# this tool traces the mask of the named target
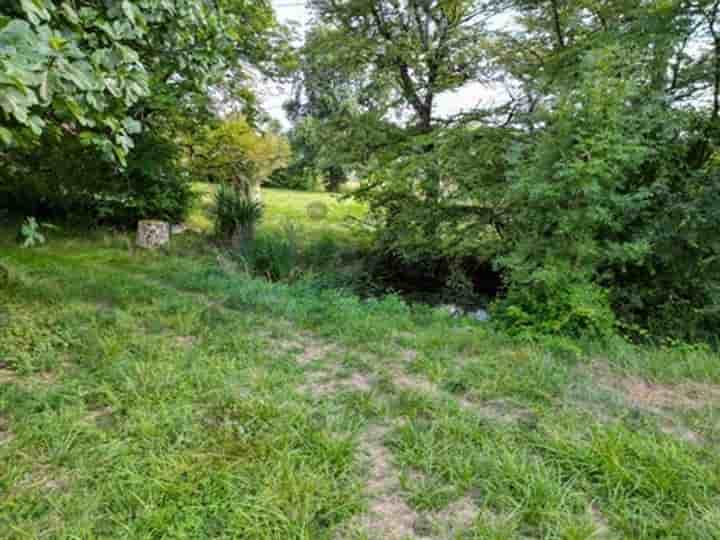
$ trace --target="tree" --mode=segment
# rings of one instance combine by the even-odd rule
[[[271,25],[273,20],[271,10],[263,3],[241,3],[234,0],[176,0],[172,2],[161,0],[124,1],[111,3],[100,0],[85,1],[79,8],[75,2],[55,2],[48,0],[9,0],[0,9],[0,141],[7,146],[35,140],[45,130],[69,133],[115,157],[122,162],[132,146],[131,136],[139,132],[150,113],[161,103],[176,105],[190,102],[193,96],[207,96],[209,87],[239,76],[239,60],[252,51],[250,35]]]
[[[367,82],[362,91],[378,85],[387,85],[394,94],[393,106],[409,110],[419,130],[425,132],[432,128],[437,95],[452,90],[478,78],[484,65],[485,20],[494,11],[480,0],[466,1],[410,0],[406,2],[388,2],[377,0],[357,0],[350,2],[338,2],[334,0],[314,0],[311,4],[320,22],[328,28],[326,37],[336,49],[335,56],[363,73]]]
[[[460,268],[472,257],[471,266],[485,264],[499,238],[497,231],[503,212],[498,202],[503,181],[506,145],[520,134],[515,130],[495,131],[478,122],[474,115],[453,119],[441,118],[437,113],[437,97],[483,79],[488,73],[489,20],[497,11],[497,2],[394,2],[366,1],[312,3],[317,18],[302,58],[307,66],[302,76],[303,90],[300,111],[316,115],[296,122],[293,130],[302,134],[300,150],[314,162],[350,170],[361,179],[361,188],[353,195],[367,203],[370,210],[368,219],[377,231],[375,248],[379,267],[428,268],[427,277],[437,281],[445,280],[448,266]]]
[[[450,92],[480,78],[485,68],[486,19],[496,11],[492,4],[479,1],[462,2],[412,1],[398,3],[375,0],[340,2],[317,0],[312,4],[320,29],[314,49],[324,45],[323,64],[341,67],[352,80],[343,87],[352,89],[355,110],[326,123],[332,130],[334,155],[348,163],[367,179],[366,186],[358,195],[369,203],[374,218],[388,234],[383,234],[386,249],[410,254],[399,246],[408,225],[424,221],[423,225],[409,229],[431,237],[434,220],[424,219],[447,203],[442,200],[451,190],[440,168],[436,144],[449,124],[436,116],[437,97],[444,92]]]
[[[255,198],[259,198],[259,186],[276,169],[285,165],[289,156],[289,147],[287,141],[281,136],[272,132],[263,133],[249,124],[243,115],[235,115],[204,128],[194,146],[192,164],[198,177],[207,178],[212,181],[230,183],[241,186]]]
[[[356,110],[323,123],[332,132],[332,151],[339,163],[348,163],[363,176],[364,184],[357,196],[369,203],[371,220],[377,226],[376,247],[398,259],[433,266],[437,260],[488,259],[503,271],[508,285],[501,312],[510,326],[544,332],[603,335],[612,333],[616,314],[627,326],[687,337],[709,336],[719,320],[718,246],[708,239],[717,236],[718,119],[720,104],[720,0],[598,0],[475,2],[313,1],[325,53],[315,57],[345,70]],[[505,104],[484,106],[452,118],[437,118],[437,96],[472,81],[491,81],[509,95]]]
[[[607,303],[632,329],[650,328],[653,333],[695,338],[711,335],[720,301],[716,273],[717,245],[698,241],[699,230],[710,238],[717,192],[715,158],[718,141],[716,98],[718,76],[713,28],[717,14],[718,2],[607,2],[516,2],[525,28],[523,32],[504,32],[499,40],[497,64],[506,68],[519,88],[515,118],[534,134],[513,150],[507,197],[511,210],[504,249],[499,254],[510,282],[509,295],[504,302],[513,323],[569,327],[607,327]],[[568,313],[581,314],[569,320]]]
[[[284,105],[288,117],[294,124],[289,133],[289,138],[293,151],[293,159],[287,170],[282,172],[286,184],[313,188],[321,178],[329,190],[336,191],[348,178],[337,152],[332,151],[333,127],[340,119],[354,115],[361,107],[358,101],[358,80],[362,80],[362,74],[351,64],[339,62],[331,43],[338,37],[333,30],[318,26],[308,31],[304,44],[298,53],[299,62],[294,72],[293,95]]]
[[[250,125],[242,115],[234,115],[204,128],[194,152],[193,165],[197,178],[205,178],[218,184],[213,207],[216,234],[218,238],[231,241],[235,249],[243,249],[254,240],[256,222],[261,218],[260,186],[274,170],[285,165],[289,155],[289,146],[283,137],[271,131],[262,132]]]

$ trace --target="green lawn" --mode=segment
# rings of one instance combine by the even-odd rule
[[[365,301],[303,282],[288,286],[251,278],[229,264],[219,264],[216,254],[192,233],[177,238],[169,252],[138,252],[123,235],[51,233],[48,246],[18,249],[9,230],[0,233],[0,258],[11,272],[0,293],[0,538],[213,538],[284,539],[720,538],[720,357],[701,350],[642,350],[620,343],[598,348],[583,346],[573,355],[567,346],[521,343],[494,332],[491,327],[423,308],[409,308],[396,298]],[[290,215],[302,208],[281,192],[266,192],[268,205]]]
[[[325,235],[330,235],[343,241],[355,241],[356,239],[351,228],[352,224],[364,216],[364,207],[355,201],[344,199],[339,195],[327,193],[317,193],[267,188],[262,188],[262,200],[265,208],[259,231],[277,233],[289,224],[300,226],[304,235],[310,239],[317,239]],[[189,220],[191,225],[200,229],[210,231],[212,226],[206,212],[212,202],[214,186],[209,184],[197,183],[195,189],[202,195],[198,207]],[[328,213],[323,217],[311,218],[308,213],[308,205],[319,202],[325,205]]]

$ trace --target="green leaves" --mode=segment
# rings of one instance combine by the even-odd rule
[[[2,141],[6,146],[12,143],[19,128],[28,128],[36,137],[41,134],[46,124],[42,117],[42,109],[52,106],[53,96],[57,93],[71,95],[73,100],[82,99],[77,95],[83,91],[100,88],[101,81],[93,77],[88,63],[73,58],[81,55],[78,48],[69,47],[68,38],[43,23],[50,19],[50,11],[43,2],[29,0],[23,3],[23,8],[28,15],[28,20],[11,19],[0,31],[0,110],[5,114],[0,116],[0,125],[4,124]]]
[[[94,71],[90,63],[84,60],[73,62],[68,62],[63,59],[57,62],[55,67],[58,77],[71,83],[76,88],[81,91],[95,91],[102,90],[103,85],[102,81]]]
[[[61,10],[67,21],[73,24],[78,25],[82,22],[79,14],[71,4],[67,2],[63,2],[60,7]]]
[[[189,102],[188,96],[179,93],[209,92],[208,85],[222,80],[244,52],[227,36],[226,27],[247,40],[246,34],[257,30],[262,35],[263,24],[267,27],[262,10],[256,11],[256,6],[235,6],[223,12],[217,4],[199,6],[195,0],[154,0],[106,2],[84,2],[82,8],[72,1],[18,0],[19,10],[8,6],[0,7],[0,126],[3,130],[0,145],[15,145],[29,134],[41,135],[48,122],[68,133],[79,132],[78,126],[86,127],[84,139],[106,150],[107,155],[118,157],[121,162],[132,144],[131,136],[140,133],[141,127],[130,111],[150,95],[150,84],[175,88],[172,92],[159,93]],[[196,46],[201,38],[204,46]]]
[[[5,87],[0,95],[0,107],[8,116],[12,116],[15,120],[21,124],[28,125],[29,121],[29,109],[38,103],[37,97],[32,90],[20,89],[13,87]]]
[[[29,23],[23,20],[4,18],[6,23],[0,26],[0,54],[10,52],[11,47],[23,47],[29,49],[34,37],[34,33]]]
[[[142,124],[138,121],[131,118],[125,118],[123,121],[123,125],[127,133],[132,135],[140,133],[142,130]]]
[[[36,25],[42,22],[49,21],[51,17],[50,11],[44,0],[20,0],[21,7],[25,13],[28,19],[31,23]]]
[[[13,140],[13,136],[12,132],[8,129],[1,126],[0,127],[0,143],[5,144],[3,145],[9,146]]]
[[[35,217],[27,217],[21,226],[19,233],[19,237],[22,247],[27,248],[33,247],[39,245],[45,244],[46,238],[40,231],[41,227],[48,225],[38,223]]]

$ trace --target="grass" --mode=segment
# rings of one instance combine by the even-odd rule
[[[364,300],[302,280],[291,284],[266,282],[218,262],[217,254],[192,232],[177,238],[166,252],[138,252],[127,237],[109,233],[51,232],[48,246],[23,250],[14,243],[14,230],[0,230],[0,257],[10,274],[0,291],[0,537],[12,539],[37,538],[463,539],[532,538],[720,538],[720,357],[704,349],[640,349],[624,343],[574,344],[575,353],[562,346],[514,341],[491,327],[420,306],[410,307],[395,297]],[[289,216],[303,205],[275,191],[266,204]]]
[[[358,241],[357,235],[351,228],[353,221],[363,218],[365,208],[359,203],[345,199],[338,195],[324,192],[317,193],[268,188],[262,188],[262,199],[265,210],[259,229],[261,233],[277,234],[290,223],[300,227],[303,238],[312,241],[330,236],[340,241],[353,243]],[[211,204],[215,186],[198,182],[194,187],[201,195],[199,206],[189,219],[191,226],[208,231],[212,228],[207,216],[207,210]],[[308,205],[320,202],[327,208],[327,214],[322,217],[311,218],[308,213]]]

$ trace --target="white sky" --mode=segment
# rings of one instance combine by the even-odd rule
[[[478,83],[471,83],[454,92],[448,92],[437,97],[436,113],[441,116],[448,116],[474,108],[482,101],[486,102],[493,99],[497,99],[497,92]],[[261,87],[265,108],[272,117],[278,119],[284,127],[289,127],[289,122],[283,110],[282,105],[290,96],[290,88],[285,85],[280,85],[266,81]],[[297,24],[299,33],[303,34],[305,28],[309,21],[309,15],[303,0],[271,0],[277,14],[279,21],[286,24],[293,22]]]

